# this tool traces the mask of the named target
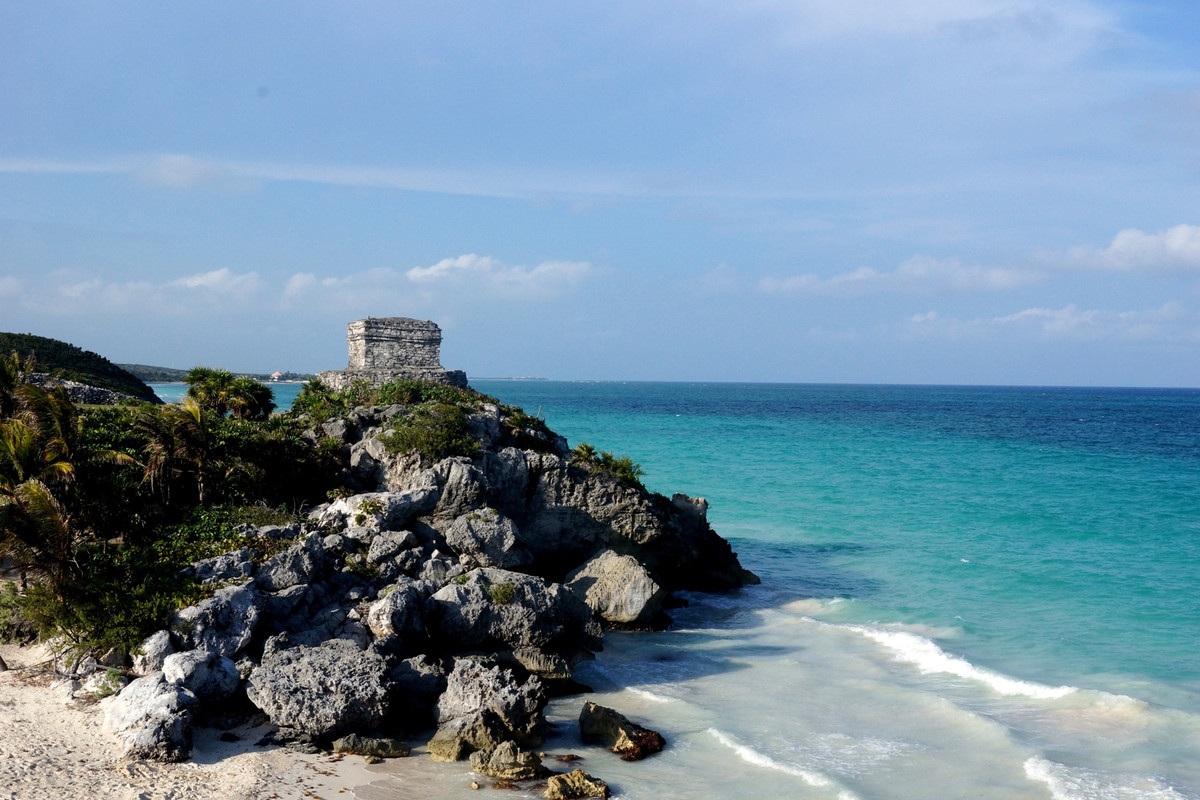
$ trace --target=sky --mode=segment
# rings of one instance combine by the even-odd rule
[[[537,376],[561,379],[1200,387],[1200,4],[1171,0],[821,0],[490,2],[68,2],[0,3],[0,329],[61,338],[121,363],[309,372],[346,366],[345,324],[370,315],[433,319],[443,329],[442,363],[475,376]]]

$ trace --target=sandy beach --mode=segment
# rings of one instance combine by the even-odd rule
[[[218,730],[197,728],[193,760],[175,765],[120,758],[116,738],[103,730],[103,710],[108,700],[85,702],[65,699],[57,677],[47,669],[48,654],[43,648],[0,645],[0,655],[10,668],[0,674],[0,800],[53,800],[57,798],[86,798],[100,800],[304,800],[361,797],[360,791],[383,777],[358,756],[304,755],[279,746],[255,747],[266,729],[240,728],[233,731],[238,741],[222,741]]]

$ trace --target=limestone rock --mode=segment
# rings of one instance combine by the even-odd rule
[[[315,647],[299,646],[287,649],[265,651],[261,666],[250,675],[247,688],[248,698],[276,724],[315,737],[321,737],[351,731],[368,731],[376,728],[386,720],[390,708],[391,700],[387,678],[388,666],[380,656],[370,651],[363,652],[354,642],[336,638]]]
[[[666,742],[659,733],[645,728],[632,722],[615,710],[586,701],[579,717],[580,732],[582,741],[607,745],[625,761],[637,761],[662,750]]]
[[[145,639],[132,655],[132,672],[138,675],[146,675],[152,672],[161,670],[165,658],[175,651],[169,631],[160,630]]]
[[[233,658],[250,644],[259,619],[261,598],[250,582],[239,586],[225,587],[198,604],[181,610],[175,614],[171,624],[172,629],[186,645],[186,649],[201,649]]]
[[[471,767],[476,772],[502,780],[517,781],[541,778],[550,773],[543,765],[541,758],[533,752],[521,750],[514,741],[505,741],[494,748],[484,749],[473,752],[470,756]]]
[[[104,723],[106,730],[118,735],[122,743],[122,754],[127,757],[167,761],[181,761],[189,758],[192,748],[192,721],[191,710],[197,701],[195,696],[185,688],[168,683],[161,672],[153,672],[134,681],[122,690],[106,709]]]
[[[207,585],[249,578],[253,570],[252,555],[250,549],[244,548],[194,563],[188,571],[198,579],[202,584]]]
[[[318,526],[344,528],[352,526],[363,527],[376,531],[399,530],[412,518],[432,510],[438,499],[438,487],[431,476],[423,484],[402,492],[384,492],[366,493],[338,499],[327,505],[314,510],[311,518]]]
[[[409,637],[417,636],[424,633],[424,624],[421,614],[424,598],[414,582],[408,579],[403,579],[392,586],[385,596],[369,606],[367,617],[367,626],[376,637],[394,636]]]
[[[369,737],[356,734],[351,734],[336,740],[332,743],[332,750],[336,753],[345,753],[382,758],[392,758],[407,757],[411,752],[409,746],[402,741],[394,738],[378,737]]]
[[[479,566],[518,570],[532,564],[532,555],[520,542],[518,531],[513,521],[489,506],[459,516],[444,532],[447,545],[458,553],[470,556]]]
[[[447,687],[434,708],[438,729],[429,744],[429,753],[435,760],[450,761],[463,760],[476,750],[495,748],[509,739],[524,747],[536,747],[545,740],[545,721],[542,713],[547,699],[539,678],[531,677],[523,683],[509,670],[472,659],[459,659],[447,680]]]
[[[609,787],[604,781],[593,777],[582,769],[577,769],[572,772],[553,776],[549,780],[543,796],[551,800],[574,800],[578,798],[609,798]]]
[[[278,592],[298,585],[310,583],[315,579],[327,574],[330,568],[323,539],[319,534],[312,533],[282,552],[263,563],[255,573],[255,584],[262,590],[268,592]]]
[[[226,698],[236,691],[241,681],[236,665],[230,658],[203,650],[193,650],[166,656],[162,666],[163,677],[169,683],[186,688],[200,701]]]
[[[580,596],[600,617],[609,622],[628,625],[651,624],[662,611],[662,605],[667,593],[650,575],[648,571],[632,556],[618,554],[611,550],[605,550],[569,574],[565,581],[566,585]]]
[[[462,581],[451,581],[429,599],[427,624],[432,635],[453,652],[499,652],[510,656],[519,649],[530,655],[541,653],[571,665],[601,649],[601,632],[590,608],[566,588],[529,575],[497,569],[477,569],[467,574]]]

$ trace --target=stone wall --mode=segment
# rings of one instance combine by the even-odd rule
[[[347,387],[357,381],[365,381],[375,388],[396,379],[417,379],[464,387],[468,386],[465,372],[445,370],[440,363],[441,330],[434,322],[399,317],[394,318],[369,318],[351,322],[348,326],[349,363],[347,370],[320,372],[317,377],[324,383],[336,389]]]

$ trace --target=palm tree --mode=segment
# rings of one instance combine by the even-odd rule
[[[8,418],[15,412],[17,405],[18,391],[25,382],[27,375],[35,370],[35,360],[32,354],[22,363],[19,354],[14,351],[7,357],[0,357],[0,419]]]
[[[238,377],[232,382],[229,394],[229,407],[233,416],[241,419],[256,420],[266,420],[275,408],[275,404],[271,388],[249,377]]]
[[[204,409],[213,411],[222,417],[229,411],[233,385],[235,380],[233,374],[227,370],[198,366],[191,369],[184,378],[189,387],[186,395],[195,401]]]
[[[157,487],[162,492],[165,502],[170,503],[170,486],[175,479],[189,473],[194,475],[200,505],[205,503],[205,479],[208,469],[209,433],[204,410],[196,400],[189,395],[181,405],[157,410],[148,410],[138,419],[138,428],[149,439],[143,450],[146,458],[143,482],[149,483],[152,491]]]

